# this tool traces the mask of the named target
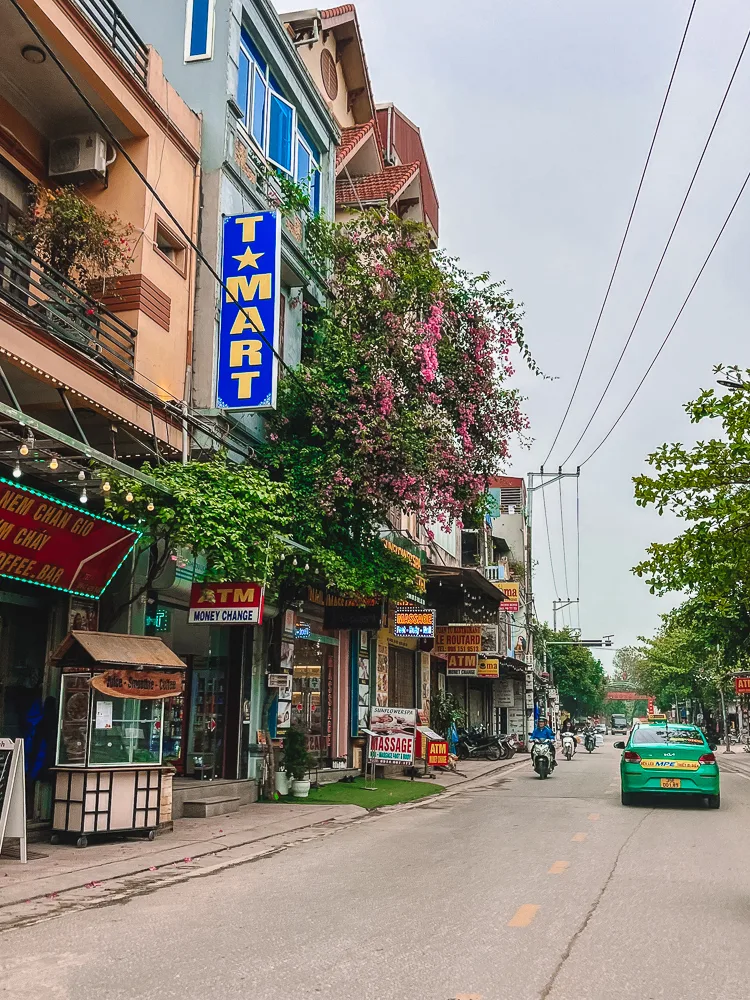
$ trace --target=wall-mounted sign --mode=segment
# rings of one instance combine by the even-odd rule
[[[499,684],[495,703],[497,707],[504,708],[513,708],[515,703],[515,692],[513,679],[507,678],[503,678]]]
[[[222,303],[220,319],[217,373],[217,406],[222,409],[241,410],[275,409],[278,372],[278,362],[273,350],[278,350],[279,328],[279,299],[281,236],[279,212],[256,212],[224,219],[222,276],[227,290],[221,289]]]
[[[510,612],[518,612],[520,607],[520,583],[511,581],[503,581],[495,584],[495,585],[501,593],[501,599],[499,607],[499,611]]]
[[[421,560],[419,556],[409,551],[387,539],[382,539],[385,548],[404,559],[417,570],[421,569]]]
[[[294,629],[294,639],[306,639],[310,637],[311,631],[311,627],[309,623],[303,622],[298,622]]]
[[[325,596],[324,627],[328,629],[343,629],[376,630],[381,627],[383,614],[382,609],[382,598],[378,596],[366,597],[362,596],[346,597],[326,592]]]
[[[93,688],[112,697],[138,699],[142,700],[171,698],[181,694],[183,689],[183,672],[127,670],[112,669],[93,676],[90,682]]]
[[[498,657],[480,656],[477,665],[477,677],[492,679],[499,678],[499,668],[500,662]]]
[[[272,687],[285,689],[290,686],[291,679],[291,675],[286,673],[271,673],[267,675],[267,682],[269,687]]]
[[[446,668],[446,676],[451,676],[462,677],[477,676],[477,671],[478,655],[475,653],[449,653],[447,657]]]
[[[445,653],[479,653],[482,649],[482,625],[451,625],[449,626],[437,626],[435,632],[435,651]]]
[[[401,605],[396,607],[394,612],[393,635],[402,637],[433,638],[435,633],[435,610],[412,606]]]
[[[241,625],[262,624],[263,598],[263,587],[256,583],[233,583],[196,583],[192,585],[188,618],[188,623]]]
[[[493,624],[481,624],[482,642],[481,651],[484,653],[499,653],[499,629],[497,625]]]
[[[167,633],[171,631],[171,611],[166,608],[158,606],[151,611],[147,611],[145,618],[145,627],[150,630],[150,634],[163,633]]]
[[[741,696],[750,695],[750,676],[744,677],[740,676],[735,678],[735,692],[737,696]]]
[[[141,533],[78,507],[55,499],[35,490],[0,478],[0,576],[19,580],[85,597],[98,599],[134,546]]]

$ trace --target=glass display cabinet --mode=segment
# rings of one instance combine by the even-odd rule
[[[62,669],[53,810],[53,843],[63,835],[76,835],[78,847],[86,847],[90,834],[139,833],[153,839],[156,829],[171,824],[171,767],[163,765],[165,700],[182,696],[185,665],[159,638],[88,632],[71,632],[53,656],[53,662]]]

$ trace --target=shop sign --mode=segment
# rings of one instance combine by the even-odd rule
[[[427,745],[427,758],[426,762],[428,766],[447,766],[449,762],[449,750],[447,741],[443,739],[434,740],[430,739]]]
[[[417,570],[421,570],[421,561],[420,557],[397,545],[388,539],[383,539],[383,544],[386,549],[392,552],[408,562],[411,566]]]
[[[750,676],[735,677],[735,692],[737,696],[745,696],[750,695]]]
[[[383,614],[382,609],[382,600],[381,596],[366,597],[362,596],[346,597],[340,595],[325,593],[324,627],[331,630],[342,629],[377,630],[381,627]]]
[[[533,709],[534,705],[534,698],[533,691],[526,691],[525,701],[526,707],[528,709]]]
[[[229,410],[265,410],[275,408],[278,373],[277,351],[279,338],[279,294],[281,241],[280,214],[276,212],[257,212],[225,218],[223,228],[223,257],[222,276],[226,289],[222,290],[217,369],[217,407]]]
[[[272,673],[267,676],[268,687],[285,689],[290,686],[291,675],[286,673]]]
[[[515,703],[515,693],[513,680],[508,678],[504,678],[499,682],[496,699],[496,706],[502,708],[513,708]]]
[[[482,625],[450,625],[448,626],[438,626],[435,631],[435,651],[446,653],[479,653],[482,649]]]
[[[152,633],[167,633],[171,631],[171,613],[168,608],[158,607],[154,610],[145,614],[145,626]]]
[[[475,653],[449,653],[447,657],[446,672],[447,676],[469,677],[477,676],[478,655]]]
[[[311,634],[311,627],[309,623],[301,622],[294,627],[294,639],[308,639]]]
[[[386,763],[411,763],[414,758],[416,733],[416,709],[409,709],[386,707],[374,708],[370,718],[368,753],[370,760]]]
[[[40,492],[0,478],[0,576],[39,585],[84,597],[98,599],[134,546],[141,533],[78,507],[52,498]]]
[[[477,671],[477,677],[492,679],[499,678],[499,670],[500,662],[498,657],[490,657],[482,656],[478,658]]]
[[[520,607],[520,586],[519,582],[503,581],[495,584],[495,585],[501,593],[501,598],[499,610],[505,612],[518,612]]]
[[[98,631],[99,606],[97,601],[71,596],[68,617],[68,631]]]
[[[482,640],[481,652],[486,653],[499,653],[499,627],[495,624],[481,624]]]
[[[262,586],[256,583],[233,582],[231,583],[196,583],[192,585],[188,622],[202,624],[251,625],[262,624],[264,594]]]
[[[183,693],[183,672],[129,670],[125,669],[113,669],[94,675],[90,682],[91,686],[102,693],[113,697],[139,699],[139,700],[172,698]]]
[[[435,631],[435,619],[436,613],[435,609],[429,609],[418,607],[402,605],[396,607],[394,612],[393,635],[397,637],[430,638],[434,637]]]

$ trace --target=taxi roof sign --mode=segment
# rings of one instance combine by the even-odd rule
[[[667,718],[666,714],[649,714],[648,717],[648,723],[662,722],[666,722]]]

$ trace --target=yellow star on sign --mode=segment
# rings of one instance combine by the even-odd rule
[[[246,266],[250,266],[256,269],[258,268],[258,259],[265,254],[263,252],[253,253],[251,249],[248,246],[242,255],[234,255],[233,257],[238,263],[238,270],[240,270]]]

